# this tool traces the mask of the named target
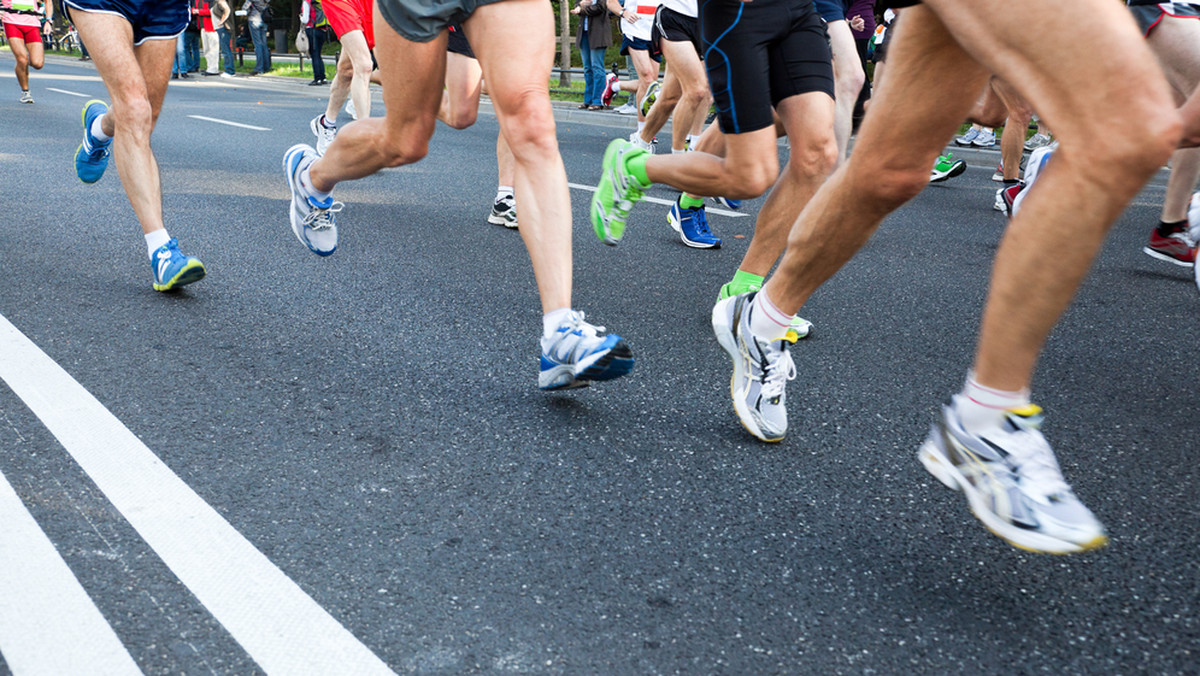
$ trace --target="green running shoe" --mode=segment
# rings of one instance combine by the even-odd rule
[[[614,246],[622,239],[626,225],[626,220],[635,203],[643,197],[643,191],[637,179],[626,171],[626,163],[630,157],[648,154],[625,139],[616,139],[609,144],[603,157],[601,179],[591,201],[590,215],[596,235],[605,244]]]
[[[965,172],[966,164],[964,160],[954,160],[952,154],[947,154],[939,157],[932,170],[930,175],[929,182],[941,182],[960,175]]]
[[[722,286],[719,295],[718,302],[734,296],[761,290],[762,283],[732,281]],[[814,324],[796,315],[792,321],[784,340],[793,343],[810,335]]]

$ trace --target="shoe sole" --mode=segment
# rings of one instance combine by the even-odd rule
[[[620,237],[613,237],[605,226],[603,214],[599,201],[604,183],[607,179],[610,185],[609,193],[615,195],[616,177],[615,163],[620,151],[622,140],[618,139],[609,143],[602,160],[603,174],[591,201],[590,215],[594,231],[599,240],[608,246],[616,246],[624,236],[624,230]],[[613,206],[615,210],[615,199]]]
[[[154,283],[153,286],[154,290],[162,292],[174,290],[186,285],[199,281],[206,276],[206,269],[200,261],[192,260],[171,279],[162,284]]]
[[[515,220],[511,220],[501,215],[498,215],[493,212],[488,215],[487,222],[491,224],[505,227],[509,229],[518,229],[518,222]]]
[[[577,374],[571,365],[561,364],[539,374],[539,389],[550,391],[587,387],[590,383],[611,380],[628,374],[633,370],[635,362],[630,348],[622,339],[606,352],[599,355]],[[563,376],[567,376],[566,380],[559,381]]]
[[[1183,267],[1188,267],[1190,268],[1194,266],[1194,262],[1183,261],[1169,255],[1157,251],[1148,246],[1142,248],[1142,251],[1146,254],[1154,258]]]
[[[289,219],[294,234],[301,243],[314,253],[321,256],[329,256],[337,250],[337,244],[330,251],[321,251],[314,248],[303,236],[303,227],[297,216],[295,205],[295,199],[297,188],[294,168],[289,166],[289,159],[295,154],[302,154],[303,150],[312,147],[305,144],[295,144],[286,151],[282,161],[282,165],[291,193],[289,204]]]
[[[1108,538],[1103,533],[1084,543],[1076,543],[1021,529],[1005,522],[988,509],[982,496],[949,461],[933,439],[927,438],[918,451],[918,459],[928,472],[946,486],[961,493],[966,497],[972,514],[992,533],[1017,548],[1035,553],[1062,555],[1084,552],[1100,548],[1107,544]]]
[[[736,414],[740,423],[750,434],[761,441],[768,443],[779,443],[785,438],[786,432],[777,437],[767,437],[753,420],[747,406],[737,395],[736,383],[743,377],[744,369],[744,360],[737,346],[737,339],[733,332],[733,328],[726,320],[724,312],[720,310],[721,306],[720,301],[712,310],[712,324],[715,336],[719,344],[731,359],[733,363],[733,373],[730,379],[730,396]]]
[[[93,99],[86,102],[81,112],[81,125],[84,129],[84,133],[88,134],[87,111],[93,103],[99,103],[104,104],[103,100]],[[78,175],[78,163],[76,166],[78,179],[85,184],[90,185],[98,182],[105,172],[102,171],[100,175],[93,180],[89,181]],[[76,162],[79,155],[83,150],[83,143],[81,142],[76,151]]]

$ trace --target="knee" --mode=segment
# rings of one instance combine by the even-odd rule
[[[894,210],[915,197],[928,185],[929,173],[929,166],[909,166],[902,168],[874,167],[868,170],[868,175],[856,183],[864,201],[884,206],[888,210]]]
[[[864,86],[866,79],[865,72],[858,61],[854,61],[840,68],[835,68],[835,86],[838,91],[856,96],[858,92]]]
[[[389,133],[382,141],[380,145],[380,152],[384,154],[387,167],[394,167],[412,164],[424,158],[428,151],[428,141],[433,132],[432,125],[428,125],[422,122],[420,129],[410,129],[403,133]]]
[[[727,189],[722,190],[723,196],[741,200],[756,198],[768,191],[775,182],[779,173],[777,156],[765,154],[752,159],[754,161],[734,165],[727,160],[725,164]]]
[[[465,129],[473,125],[477,119],[477,108],[468,106],[464,109],[452,109],[446,114],[445,123],[452,128],[459,130]]]
[[[137,96],[120,101],[114,101],[111,111],[113,115],[114,125],[119,128],[121,134],[133,137],[148,137],[153,129],[155,113],[147,98],[143,96]]]
[[[814,135],[800,144],[793,143],[789,157],[787,169],[794,178],[804,183],[823,181],[833,170],[836,165],[838,157],[838,148],[835,137],[831,134],[826,135]]]
[[[36,70],[41,70],[44,65],[44,57],[36,57],[38,58],[31,57],[29,60],[29,66]]]
[[[22,55],[16,55],[16,64],[18,68],[23,69],[27,69],[30,64],[30,60],[28,54]]]
[[[700,106],[706,101],[709,95],[708,90],[704,88],[694,88],[685,91],[681,103],[685,103],[692,106]]]

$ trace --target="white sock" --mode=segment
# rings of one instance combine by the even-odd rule
[[[312,184],[310,176],[311,162],[310,165],[301,170],[300,179],[301,188],[306,192],[308,196],[319,202],[323,202],[331,197],[329,193],[318,191]]]
[[[749,327],[752,334],[759,339],[771,342],[782,340],[790,327],[793,317],[780,310],[767,296],[765,288],[757,293],[752,303],[749,319]]]
[[[332,122],[328,120],[325,114],[322,114],[319,120],[320,124],[327,129],[337,129],[336,121]]]
[[[165,228],[163,228],[151,232],[144,235],[148,250],[149,257],[153,260],[154,253],[160,248],[169,242],[170,236]]]
[[[953,397],[953,404],[966,431],[972,434],[977,434],[990,428],[997,427],[1003,422],[1006,410],[1030,404],[1029,390],[1012,392],[999,390],[981,385],[975,379],[973,370],[968,375],[963,391]]]
[[[644,128],[646,123],[645,120],[639,120],[637,123],[637,130],[639,134]]]
[[[514,197],[515,193],[512,186],[502,185],[497,186],[497,192],[495,200],[497,203],[506,197]]]
[[[545,313],[543,317],[543,339],[548,340],[552,338],[563,321],[572,311],[570,307],[564,307]]]
[[[673,153],[671,154],[680,154],[688,152],[686,148],[684,149],[678,149],[672,148],[671,152]]]
[[[699,139],[699,135],[688,134],[686,137],[686,143],[689,148],[694,148]]]
[[[99,116],[92,121],[94,122],[90,125],[89,132],[93,139],[98,142],[103,142],[111,138],[111,137],[104,133],[102,126],[102,121],[107,113],[103,115]]]

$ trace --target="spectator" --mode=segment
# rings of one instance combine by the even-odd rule
[[[322,8],[320,0],[303,0],[300,19],[301,24],[305,26],[305,31],[308,38],[309,53],[313,69],[313,80],[309,83],[312,87],[327,84],[326,73],[321,51],[326,39],[326,29],[329,24]]]
[[[175,37],[176,47],[175,56],[172,67],[171,79],[186,79],[190,78],[187,67],[187,59],[185,50],[184,37],[182,32]]]
[[[219,39],[212,20],[212,9],[208,0],[195,0],[196,14],[201,31],[201,36],[205,63],[204,76],[217,76],[219,71]]]
[[[605,107],[602,101],[602,94],[606,84],[605,54],[607,47],[611,45],[611,31],[607,6],[602,0],[580,0],[571,13],[580,15],[580,20],[576,43],[581,55],[585,78],[584,102],[579,108],[591,110],[601,110]]]
[[[197,13],[196,0],[192,0],[189,10],[189,21],[183,35],[184,49],[186,60],[186,73],[198,73],[200,64],[200,54],[201,30]]]
[[[233,77],[235,73],[235,67],[231,39],[231,26],[232,10],[226,0],[217,0],[212,6],[212,23],[216,31],[221,52],[221,57],[224,61],[224,68],[221,77]]]
[[[250,75],[256,75],[271,72],[271,55],[267,40],[269,25],[272,17],[269,0],[246,0],[242,8],[248,11],[248,19],[249,31],[253,42],[256,62],[255,66]]]

